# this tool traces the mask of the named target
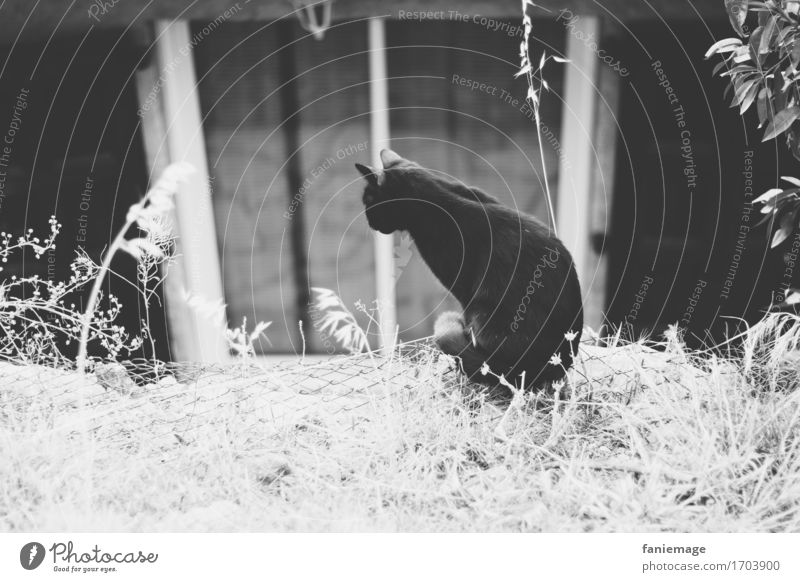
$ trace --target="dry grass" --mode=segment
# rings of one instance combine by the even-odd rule
[[[136,386],[105,371],[101,381],[34,366],[0,365],[0,531],[348,531],[800,531],[800,394],[787,379],[796,371],[757,354],[787,337],[784,322],[771,322],[773,334],[758,328],[744,360],[730,361],[688,353],[674,337],[662,352],[641,345],[584,346],[569,389],[555,401],[551,395],[516,402],[497,431],[505,410],[462,386],[446,360],[425,347],[387,362],[361,355],[312,364],[185,371],[147,386]]]

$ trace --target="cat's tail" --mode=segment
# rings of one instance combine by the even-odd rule
[[[490,353],[482,349],[474,341],[469,330],[465,329],[464,317],[459,313],[450,311],[442,314],[436,321],[434,327],[434,334],[436,343],[443,352],[449,355],[460,357],[462,367],[465,373],[472,381],[486,383],[488,379],[481,373],[481,369],[490,357]]]

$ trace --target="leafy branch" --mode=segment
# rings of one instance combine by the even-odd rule
[[[706,52],[706,59],[719,55],[723,59],[713,68],[713,74],[728,79],[724,97],[732,93],[731,107],[738,107],[740,115],[744,116],[754,105],[758,116],[758,128],[764,128],[762,141],[768,141],[785,134],[787,147],[796,159],[800,160],[800,47],[800,0],[769,0],[763,1],[725,0],[725,7],[732,26],[738,36],[717,41]],[[772,188],[753,201],[764,205],[760,211],[766,215],[759,225],[769,221],[768,237],[771,233],[771,247],[776,247],[785,241],[798,226],[798,212],[800,208],[800,180],[784,175],[783,180],[792,184],[791,188]],[[748,36],[746,23],[751,14],[757,21],[757,26]]]

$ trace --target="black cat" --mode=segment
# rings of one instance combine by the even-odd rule
[[[536,388],[563,377],[577,351],[583,325],[583,311],[579,282],[570,254],[561,242],[537,219],[509,208],[487,194],[403,158],[391,150],[382,150],[383,171],[355,164],[367,181],[363,197],[369,227],[386,234],[399,230],[408,230],[428,267],[463,306],[463,314],[448,312],[441,315],[435,325],[436,342],[443,352],[460,357],[464,371],[472,380],[486,384],[496,384],[494,377],[480,373],[485,362],[495,374],[504,374],[509,381],[519,383],[524,371],[525,388]]]

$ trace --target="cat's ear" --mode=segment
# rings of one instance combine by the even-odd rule
[[[356,168],[362,175],[366,179],[368,183],[374,186],[378,186],[379,182],[378,175],[376,171],[370,167],[359,163],[355,163]]]
[[[402,157],[393,151],[389,149],[383,149],[380,153],[380,157],[384,168],[387,168],[393,165],[405,161]]]

